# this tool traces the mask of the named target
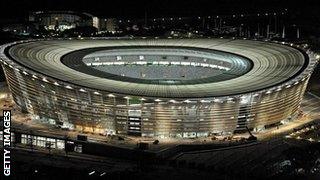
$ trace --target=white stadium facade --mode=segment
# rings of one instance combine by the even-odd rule
[[[247,127],[256,131],[262,130],[268,127],[294,118],[298,115],[301,102],[309,79],[317,62],[313,52],[288,43],[237,39],[114,39],[105,39],[89,38],[81,39],[27,40],[3,45],[0,50],[1,62],[11,91],[15,102],[23,112],[30,113],[34,118],[66,128],[87,132],[126,135],[134,135],[146,137],[170,137],[174,138],[203,137],[215,134],[230,134],[243,131]]]

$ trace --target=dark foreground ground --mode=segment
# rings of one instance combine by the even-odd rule
[[[57,179],[135,179],[143,180],[152,179],[164,179],[168,180],[185,179],[203,179],[226,180],[245,180],[252,179],[271,180],[282,179],[312,180],[320,180],[320,118],[316,120],[300,127],[296,128],[290,133],[286,135],[279,135],[271,139],[223,148],[212,149],[186,152],[177,154],[164,158],[146,158],[146,156],[141,156],[130,159],[105,155],[101,156],[54,150],[42,148],[32,148],[22,145],[16,145],[12,148],[11,161],[12,177],[3,179],[39,180],[44,179],[52,180]]]

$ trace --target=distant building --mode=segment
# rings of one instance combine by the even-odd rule
[[[93,17],[93,22],[92,26],[98,29],[99,31],[100,21],[99,23],[99,18],[97,17]]]
[[[34,27],[32,25],[21,23],[14,23],[16,24],[11,24],[5,25],[2,27],[2,31],[7,32],[9,32],[16,35],[29,35],[34,32]]]
[[[117,20],[114,18],[101,18],[99,22],[99,26],[98,30],[100,31],[104,31],[113,32],[117,30],[118,29]]]
[[[50,30],[63,31],[67,29],[71,29],[80,26],[91,26],[98,27],[98,18],[93,16],[93,15],[86,13],[79,13],[71,11],[36,11],[38,12],[33,12],[29,13],[29,22],[33,23],[37,29],[43,28],[47,30]]]

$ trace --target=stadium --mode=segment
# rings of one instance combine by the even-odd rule
[[[15,102],[22,112],[32,114],[34,118],[60,127],[78,131],[105,134],[113,134],[163,138],[169,137],[176,138],[184,138],[205,137],[215,134],[227,135],[244,131],[247,127],[258,132],[277,124],[292,120],[298,115],[301,102],[309,79],[317,62],[314,53],[299,46],[282,42],[271,42],[254,40],[214,38],[200,39],[106,39],[89,38],[83,39],[26,40],[3,45],[0,50],[1,64],[3,68]]]

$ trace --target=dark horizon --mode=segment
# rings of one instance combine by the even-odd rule
[[[5,7],[3,11],[0,12],[0,19],[25,18],[30,11],[69,10],[73,11],[86,12],[90,13],[96,16],[109,17],[122,17],[131,18],[143,17],[146,11],[149,17],[170,16],[184,16],[207,15],[221,14],[244,13],[249,13],[274,11],[278,11],[288,9],[294,12],[299,12],[300,10],[302,14],[316,9],[316,1],[312,0],[308,0],[296,2],[288,2],[284,0],[217,0],[212,1],[206,0],[177,0],[173,1],[167,0],[137,0],[133,1],[123,0],[111,1],[91,0],[92,1],[83,0],[5,0],[0,1],[0,7]]]

